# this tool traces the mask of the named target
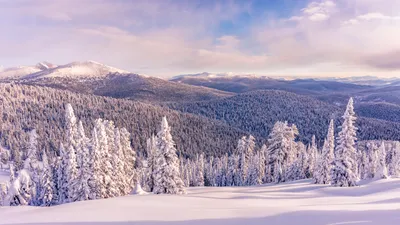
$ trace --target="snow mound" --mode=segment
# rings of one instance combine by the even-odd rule
[[[57,78],[61,77],[68,78],[99,78],[104,77],[111,73],[128,73],[128,71],[121,70],[116,68],[105,65],[97,62],[91,61],[86,61],[82,62],[75,62],[41,71],[27,75],[22,79],[28,79],[51,78]]]
[[[114,224],[159,225],[198,225],[202,224],[213,225],[231,224],[238,225],[248,224],[257,225],[322,225],[345,224],[370,225],[399,225],[400,191],[400,179],[389,179],[366,183],[358,187],[344,188],[310,184],[312,180],[305,180],[275,185],[276,184],[247,187],[205,187],[187,188],[188,195],[146,195],[142,196],[132,195],[123,197],[66,204],[47,208],[27,207],[4,207],[0,209],[0,224],[68,224],[72,225],[87,224],[93,225]]]
[[[135,187],[133,191],[132,190],[131,195],[145,195],[150,194],[142,189],[140,184],[138,183]]]

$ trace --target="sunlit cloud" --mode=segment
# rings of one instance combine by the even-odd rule
[[[392,59],[400,53],[400,15],[394,12],[400,12],[400,4],[395,0],[388,0],[385,5],[376,0],[360,0],[316,1],[304,2],[303,6],[289,9],[290,14],[279,15],[273,10],[283,10],[261,1],[196,1],[152,0],[148,1],[96,0],[79,1],[75,0],[64,1],[28,0],[7,2],[0,9],[0,28],[2,32],[0,39],[0,65],[13,66],[24,64],[32,64],[44,60],[60,64],[80,60],[94,60],[135,72],[161,76],[168,76],[184,73],[207,71],[214,72],[224,72],[229,71],[241,73],[305,75],[347,74],[366,75],[392,75],[400,70],[397,61]]]

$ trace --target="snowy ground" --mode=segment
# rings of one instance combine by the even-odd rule
[[[0,169],[0,183],[1,183],[5,182],[9,180],[9,172],[4,170]]]
[[[344,224],[369,225],[373,224],[382,225],[400,225],[400,179],[390,179],[371,182],[352,188],[336,188],[319,185],[311,185],[309,180],[277,185],[270,185],[253,187],[219,188],[190,188],[187,195],[181,196],[155,195],[138,195],[111,199],[72,203],[49,208],[22,207],[0,208],[0,224],[83,224],[87,225],[98,224],[174,225],[203,225],[225,224],[246,225],[250,224],[285,225],[325,225]]]

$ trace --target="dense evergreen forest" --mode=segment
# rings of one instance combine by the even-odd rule
[[[28,139],[26,132],[34,128],[38,131],[39,148],[44,149],[50,154],[54,151],[58,151],[58,140],[63,137],[62,132],[64,125],[63,111],[66,103],[71,103],[75,110],[77,116],[89,130],[93,128],[93,118],[101,118],[114,121],[117,126],[126,127],[132,135],[132,147],[137,150],[139,155],[144,152],[147,138],[156,132],[157,126],[162,117],[166,116],[171,125],[178,152],[186,157],[194,157],[196,153],[203,152],[207,155],[221,155],[231,151],[235,148],[235,142],[238,138],[246,133],[237,128],[231,127],[219,121],[211,120],[190,114],[180,113],[169,109],[134,101],[80,94],[50,88],[24,85],[6,84],[0,84],[0,91],[0,128],[1,143],[8,148],[27,148],[23,145]]]

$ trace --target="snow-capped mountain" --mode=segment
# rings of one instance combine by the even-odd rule
[[[33,66],[21,66],[17,67],[7,68],[0,69],[0,79],[29,79],[52,78],[101,78],[106,76],[112,73],[120,73],[122,74],[130,72],[123,70],[119,69],[96,62],[92,61],[84,61],[82,62],[75,62],[64,65],[55,65],[51,63],[47,62],[41,62]]]
[[[0,79],[18,79],[24,76],[34,73],[42,71],[42,70],[46,69],[45,65],[46,65],[48,69],[49,65],[44,62],[42,63],[40,63],[34,66],[23,66],[7,68],[0,68]]]
[[[66,78],[99,78],[104,77],[112,73],[130,73],[127,71],[119,69],[96,62],[92,61],[85,61],[83,62],[75,62],[64,65],[35,72],[22,77],[22,79],[26,79],[49,78],[61,78],[59,77]]]

